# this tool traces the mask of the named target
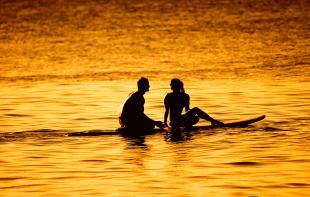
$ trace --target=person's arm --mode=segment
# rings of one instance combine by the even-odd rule
[[[166,108],[164,116],[164,124],[167,128],[168,126],[167,120],[169,112],[169,108]]]
[[[169,111],[169,105],[167,99],[167,95],[164,100],[165,107],[164,120],[164,124],[167,128],[168,126],[167,122]]]
[[[163,128],[164,127],[164,123],[163,125],[162,121],[156,121],[147,116],[146,114],[142,113],[142,115],[141,113],[137,119],[145,121],[151,123],[149,124],[154,124],[156,126],[160,128]]]
[[[135,98],[135,113],[133,113],[137,116],[137,120],[141,120],[146,121],[160,128],[162,128],[164,127],[162,122],[160,121],[156,121],[148,117],[144,112],[144,107],[145,101],[143,96],[139,95],[136,95],[139,97]]]
[[[186,95],[185,104],[185,111],[188,111],[190,108],[190,97],[187,93]]]

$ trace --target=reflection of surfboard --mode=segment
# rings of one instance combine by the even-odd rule
[[[142,132],[137,133],[124,130],[124,128],[119,128],[118,130],[112,131],[90,130],[92,131],[75,132],[69,133],[66,135],[71,136],[90,136],[109,135],[114,135],[125,134],[144,135],[148,135],[156,133],[164,132],[168,132],[171,131],[171,128],[162,128],[164,129],[157,128],[152,131],[145,132],[141,133]],[[263,120],[266,116],[264,115],[258,117],[246,120],[228,123],[226,123],[223,125],[214,126],[210,125],[200,126],[194,126],[190,128],[180,128],[180,130],[193,131],[201,130],[205,130],[214,128],[227,127],[245,127],[249,125],[250,124]]]

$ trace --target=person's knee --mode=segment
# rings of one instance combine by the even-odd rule
[[[201,108],[196,107],[192,108],[192,111],[196,113],[198,113],[202,110],[199,109]]]
[[[193,116],[189,118],[185,121],[184,120],[185,124],[183,124],[187,127],[190,127],[198,123],[199,121],[199,117],[196,115]]]
[[[197,124],[199,121],[199,117],[197,116],[195,116],[192,121],[192,125]]]

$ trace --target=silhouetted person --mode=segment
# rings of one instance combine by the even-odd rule
[[[201,118],[210,121],[212,125],[222,125],[223,123],[210,117],[209,115],[200,109],[196,107],[190,109],[190,99],[189,95],[185,93],[184,88],[183,82],[181,80],[177,79],[172,79],[171,82],[170,87],[171,85],[172,92],[167,94],[164,100],[165,106],[164,122],[165,126],[168,126],[167,121],[168,115],[170,110],[170,125],[173,127],[190,127],[195,124],[198,123],[200,117]],[[182,114],[183,109],[185,109],[186,113]]]
[[[162,128],[164,126],[162,122],[160,121],[155,121],[150,118],[146,115],[144,113],[144,108],[145,100],[143,96],[145,92],[149,91],[149,86],[150,88],[149,82],[147,78],[142,77],[138,80],[137,84],[138,88],[138,91],[131,93],[125,101],[120,115],[119,120],[121,127],[126,129],[128,131],[138,132],[145,131],[147,132],[154,129],[155,126]]]

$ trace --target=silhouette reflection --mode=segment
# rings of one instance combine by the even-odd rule
[[[126,140],[127,146],[127,148],[136,148],[136,147],[144,149],[148,149],[148,147],[145,143],[145,136],[135,136],[131,135],[131,136],[122,135],[122,137]]]
[[[169,132],[166,132],[164,135],[164,140],[168,142],[173,142],[180,143],[186,141],[192,140],[193,134],[192,132],[188,131],[183,131],[179,129],[173,129]]]

